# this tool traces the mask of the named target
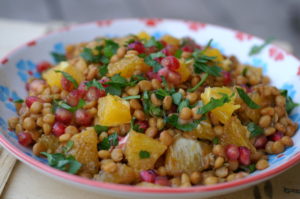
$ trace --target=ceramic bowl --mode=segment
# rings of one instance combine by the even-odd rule
[[[146,31],[155,37],[158,38],[165,34],[170,34],[176,37],[182,37],[189,36],[204,46],[208,40],[213,38],[212,46],[219,49],[226,55],[235,55],[242,63],[246,63],[263,68],[263,73],[271,78],[272,84],[282,89],[287,89],[290,96],[296,101],[300,102],[300,87],[295,85],[300,85],[300,61],[292,55],[273,45],[268,45],[260,54],[253,56],[248,55],[250,49],[253,45],[262,44],[264,41],[252,35],[242,32],[208,24],[190,21],[163,19],[118,19],[116,20],[110,20],[98,21],[68,28],[52,33],[31,41],[23,45],[12,52],[1,60],[0,71],[0,141],[3,146],[20,160],[30,166],[34,169],[69,184],[75,185],[79,188],[86,189],[108,195],[120,197],[137,198],[151,198],[155,196],[157,198],[199,198],[223,194],[251,186],[274,176],[295,165],[300,159],[300,134],[298,131],[293,138],[295,145],[286,149],[282,154],[269,156],[270,167],[264,170],[255,172],[245,178],[231,182],[208,186],[197,186],[186,188],[147,188],[106,183],[90,180],[66,173],[47,166],[46,160],[33,155],[31,150],[20,145],[14,132],[9,131],[7,123],[7,119],[16,115],[13,101],[26,96],[25,83],[30,77],[41,77],[36,69],[36,63],[42,60],[54,61],[51,59],[50,52],[64,53],[64,45],[91,40],[99,36],[106,36],[110,37],[121,36],[142,31]],[[300,109],[296,107],[290,116],[295,122],[300,122]]]

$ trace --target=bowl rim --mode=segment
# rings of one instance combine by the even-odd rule
[[[98,181],[84,178],[55,169],[46,164],[42,163],[27,155],[20,150],[5,138],[5,136],[0,131],[0,143],[1,145],[24,163],[49,176],[58,178],[59,180],[68,182],[72,184],[81,185],[93,188],[108,189],[111,191],[117,191],[125,193],[165,194],[179,193],[183,194],[186,193],[200,193],[234,189],[265,180],[271,177],[283,172],[289,168],[296,165],[300,160],[300,150],[290,159],[279,166],[264,172],[251,176],[230,182],[221,183],[214,185],[205,186],[205,185],[181,188],[164,187],[160,188],[146,187],[108,183]],[[204,23],[197,21],[177,19],[161,18],[117,18],[119,19],[101,20],[67,26],[52,32],[44,34],[38,37],[15,48],[8,53],[0,61],[0,67],[4,65],[14,53],[36,41],[44,39],[51,35],[56,35],[64,32],[98,23],[110,21],[131,21],[154,20],[170,21],[184,23],[195,23],[206,24],[210,26],[233,32],[239,31],[218,25],[208,23]],[[300,62],[299,58],[281,48],[276,46],[290,56],[294,58],[299,62]],[[257,39],[263,41],[260,37],[254,36]]]

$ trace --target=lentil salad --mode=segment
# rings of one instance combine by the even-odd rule
[[[64,171],[100,181],[143,186],[161,186],[184,187],[196,185],[207,185],[239,179],[256,170],[268,168],[267,154],[279,154],[294,143],[291,138],[299,126],[288,118],[288,114],[296,105],[287,95],[287,93],[269,85],[270,79],[262,74],[261,69],[239,63],[236,57],[222,55],[219,50],[210,47],[210,42],[205,46],[200,46],[189,38],[178,39],[167,34],[158,41],[142,31],[142,33],[121,38],[99,38],[94,41],[67,46],[65,55],[53,54],[57,61],[56,65],[43,61],[36,67],[42,74],[43,79],[31,79],[26,85],[29,96],[23,101],[16,102],[18,117],[9,119],[9,126],[17,133],[20,144],[31,147],[35,155],[47,157],[49,165]]]

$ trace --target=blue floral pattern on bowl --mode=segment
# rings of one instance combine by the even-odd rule
[[[16,65],[16,66],[18,70],[17,74],[21,79],[23,82],[27,82],[29,78],[33,77],[37,78],[41,78],[40,73],[37,72],[36,65],[33,61],[29,60],[25,60],[21,59],[23,60],[18,61]]]
[[[4,103],[6,107],[7,108],[12,111],[14,112],[16,111],[14,103],[15,100],[17,100],[21,99],[15,91],[12,91],[8,88],[4,86],[0,85],[0,101]]]

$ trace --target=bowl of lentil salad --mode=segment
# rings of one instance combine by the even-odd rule
[[[207,24],[187,21],[155,19],[133,19],[131,20],[113,20],[101,21],[68,29],[28,43],[2,60],[0,85],[1,93],[1,143],[22,161],[47,174],[93,190],[130,196],[161,194],[165,196],[205,197],[224,193],[262,181],[288,168],[299,160],[299,147],[295,141],[300,139],[297,133],[299,115],[294,100],[299,101],[297,88],[292,85],[298,84],[297,72],[300,61],[273,45],[268,45],[252,35]],[[288,65],[283,76],[282,64]]]

